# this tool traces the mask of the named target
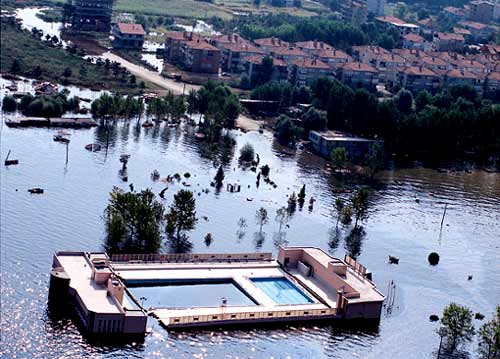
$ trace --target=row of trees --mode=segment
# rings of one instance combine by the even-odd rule
[[[127,192],[115,187],[110,194],[109,202],[104,212],[105,229],[106,233],[105,248],[110,253],[155,253],[159,251],[166,233],[173,251],[177,251],[189,245],[187,232],[193,229],[197,223],[195,199],[191,191],[181,189],[176,193],[167,214],[162,203],[156,199],[155,195],[149,188],[136,193],[133,189]]]
[[[69,97],[69,91],[65,89],[60,92],[50,95],[38,95],[34,96],[30,94],[24,95],[18,102],[13,96],[4,96],[2,103],[2,111],[9,112],[21,111],[24,115],[28,116],[45,117],[59,117],[67,111],[76,112],[79,110],[79,98],[75,96],[73,97]]]
[[[124,97],[118,94],[113,94],[103,93],[100,97],[93,101],[91,105],[91,112],[94,117],[101,118],[109,117],[114,119],[121,118],[129,119],[134,118],[140,118],[144,111],[145,106],[142,98],[136,98],[132,96]]]
[[[444,309],[441,321],[441,326],[437,332],[442,339],[445,339],[444,348],[448,353],[454,353],[459,345],[472,339],[475,334],[475,329],[473,323],[473,318],[480,319],[485,317],[479,313],[474,314],[469,308],[455,303],[452,303]],[[496,312],[491,320],[483,324],[479,330],[479,354],[481,358],[488,359],[496,359],[500,357],[500,306],[497,305]],[[441,342],[437,353],[440,354],[442,344]]]
[[[475,152],[480,159],[500,155],[500,105],[484,99],[472,88],[461,85],[449,87],[434,95],[424,90],[415,95],[406,90],[401,90],[393,99],[381,101],[373,94],[364,89],[354,89],[336,80],[322,78],[314,82],[311,86],[310,102],[319,110],[326,111],[327,117],[327,128],[346,131],[362,136],[380,138],[385,141],[385,148],[394,153],[423,156],[432,154],[434,158],[453,157],[468,152]],[[299,88],[288,88],[284,91],[285,85],[270,83],[256,88],[252,93],[252,98],[277,101],[288,104],[296,103],[292,94],[298,92]]]
[[[357,26],[324,17],[318,17],[310,18],[294,16],[282,13],[282,14],[253,15],[239,18],[226,22],[225,26],[228,31],[238,28],[241,35],[247,38],[252,39],[268,37],[276,37],[286,41],[294,42],[298,41],[319,40],[338,48],[347,49],[354,45],[376,44],[389,49],[393,48],[399,40],[399,32],[392,30],[388,31],[382,28],[378,23],[370,22]]]
[[[166,117],[175,121],[179,121],[181,117],[185,114],[186,110],[186,104],[184,96],[174,96],[173,92],[168,92],[165,97],[157,97],[150,100],[147,107],[147,116],[153,117],[157,120],[162,120]]]

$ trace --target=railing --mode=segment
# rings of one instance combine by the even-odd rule
[[[326,316],[333,316],[337,315],[337,310],[334,308],[325,308],[323,309],[295,310],[267,311],[253,311],[234,313],[223,313],[207,315],[176,316],[170,317],[167,326],[171,326],[202,323],[200,324],[222,321],[253,321],[251,320],[260,321],[273,319],[290,318],[321,317]]]
[[[344,260],[349,267],[359,274],[364,278],[366,274],[366,268],[354,259],[348,255],[345,255]]]
[[[208,262],[235,262],[258,261],[272,261],[272,253],[251,253],[229,254],[195,254],[181,253],[179,254],[115,254],[111,256],[112,262],[131,262],[131,261],[155,263],[185,263]]]

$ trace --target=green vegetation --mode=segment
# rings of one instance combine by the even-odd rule
[[[259,234],[262,234],[262,229],[264,225],[268,223],[269,219],[267,210],[263,207],[261,207],[261,208],[257,210],[255,215],[256,221],[259,226]]]
[[[240,150],[240,155],[239,159],[244,162],[249,162],[253,161],[255,156],[255,152],[253,147],[250,143],[246,143]]]
[[[364,89],[354,89],[336,80],[322,78],[311,84],[309,101],[317,109],[327,112],[327,128],[349,132],[357,135],[384,140],[384,148],[391,153],[423,158],[431,155],[435,159],[455,158],[471,152],[478,159],[485,159],[491,156],[500,156],[500,105],[482,97],[472,88],[463,85],[448,87],[433,95],[423,90],[415,98],[411,92],[403,90],[390,100],[379,101],[375,95]],[[299,103],[297,94],[309,93],[287,84],[280,84],[272,82],[255,88],[250,96],[254,99],[277,101],[288,106]],[[381,160],[378,150],[370,165],[372,170],[378,168]],[[288,123],[285,128],[289,139],[291,132]],[[281,126],[276,129],[284,132]]]
[[[50,95],[39,95],[33,96],[28,94],[22,97],[19,103],[16,102],[16,106],[24,115],[28,116],[43,117],[47,118],[52,117],[59,117],[67,111],[76,112],[79,110],[79,101],[78,97],[74,97],[68,98],[69,91],[65,89],[58,93]]]
[[[144,110],[144,104],[141,98],[134,98],[131,96],[124,97],[118,94],[112,95],[105,93],[91,103],[91,112],[94,117],[101,118],[109,117],[115,119],[121,118],[128,119],[138,117],[140,118]]]
[[[104,217],[106,229],[106,235],[105,246],[107,251],[111,253],[155,253],[160,249],[162,237],[161,234],[161,229],[164,219],[164,211],[162,203],[156,200],[154,193],[149,189],[138,192],[131,191],[127,192],[115,187],[110,194],[109,203],[104,213]]]
[[[41,41],[38,33],[30,33],[21,29],[11,18],[1,17],[1,47],[0,68],[2,73],[10,72],[14,74],[29,77],[34,77],[41,80],[56,82],[60,82],[62,77],[65,83],[89,88],[108,89],[121,92],[138,92],[138,86],[129,83],[129,74],[122,68],[109,63],[93,64],[77,55],[73,48],[65,50],[56,46],[51,41]],[[70,69],[71,73],[66,70]]]
[[[337,147],[333,149],[332,150],[330,157],[331,160],[335,169],[340,170],[344,168],[348,162],[348,155],[347,150],[343,147]]]
[[[471,341],[475,331],[472,322],[473,314],[471,310],[465,307],[455,303],[451,303],[444,309],[442,319],[441,317],[442,331],[446,340],[446,349],[453,353],[456,349],[458,345],[466,341]]]
[[[196,213],[196,201],[191,191],[180,189],[174,196],[174,203],[170,206],[170,210],[166,217],[167,221],[167,233],[172,236],[178,241],[183,241],[187,239],[187,235],[185,232],[193,230],[197,222]]]
[[[500,356],[500,304],[496,309],[496,313],[492,319],[482,325],[479,331],[479,353],[481,356],[481,358],[488,359],[498,359]]]
[[[3,98],[2,105],[2,110],[5,112],[15,112],[17,109],[17,103],[16,99],[12,96],[6,96]]]
[[[299,17],[288,14],[269,14],[264,16],[259,14],[250,16],[242,17],[229,21],[224,24],[225,29],[229,31],[237,27],[241,35],[250,39],[274,36],[286,41],[298,41],[317,40],[322,41],[338,48],[346,49],[354,45],[377,44],[389,49],[393,47],[399,40],[399,32],[391,30],[389,31],[383,29],[378,23],[370,22],[357,26],[325,17],[316,17],[312,18],[304,17]]]

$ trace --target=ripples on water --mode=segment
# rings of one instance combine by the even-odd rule
[[[262,205],[269,210],[271,221],[263,228],[267,235],[259,250],[276,252],[274,237],[278,227],[274,219],[274,210],[286,204],[286,196],[306,184],[307,195],[318,199],[311,213],[305,208],[294,215],[285,238],[290,245],[316,245],[340,257],[350,248],[343,240],[349,230],[341,229],[339,241],[332,241],[334,188],[343,185],[357,187],[355,183],[341,184],[326,173],[323,161],[307,153],[287,154],[266,134],[234,132],[237,143],[235,150],[208,158],[198,142],[182,129],[172,129],[163,125],[150,129],[137,128],[133,123],[119,123],[108,132],[104,127],[87,130],[70,130],[69,163],[65,165],[65,146],[52,141],[53,129],[11,129],[4,126],[1,135],[1,159],[12,148],[12,157],[20,160],[19,166],[1,167],[1,250],[2,358],[240,358],[383,358],[431,358],[438,344],[437,325],[428,321],[429,314],[440,314],[444,306],[452,300],[465,304],[489,317],[500,298],[499,274],[500,182],[499,175],[479,172],[449,175],[422,168],[404,169],[382,173],[379,184],[371,197],[370,212],[360,250],[360,261],[372,271],[380,290],[386,293],[388,280],[395,280],[397,287],[396,304],[391,315],[385,315],[377,331],[330,327],[300,325],[242,330],[207,330],[188,332],[167,332],[150,319],[151,333],[143,344],[135,343],[122,346],[93,345],[84,340],[71,320],[52,318],[47,311],[47,286],[53,251],[59,250],[102,250],[103,226],[101,216],[113,185],[126,189],[131,182],[137,190],[150,186],[157,194],[166,184],[151,181],[150,173],[157,168],[163,178],[169,174],[190,172],[192,176],[188,181],[196,194],[198,217],[208,216],[208,221],[200,220],[192,235],[193,251],[206,252],[254,251],[256,247],[253,234],[258,230],[253,214]],[[271,178],[279,185],[276,190],[263,183],[255,190],[255,173],[239,168],[236,158],[240,148],[247,142],[253,143],[262,163],[271,165]],[[226,183],[240,182],[242,193],[215,193],[209,184],[216,172],[215,163],[225,163]],[[131,154],[128,169],[129,183],[122,183],[117,174],[120,168],[119,156],[124,153]],[[90,153],[83,148],[87,143],[109,143],[108,151]],[[436,268],[427,265],[427,255],[432,251],[440,252],[441,262]],[[240,217],[246,218],[249,225],[243,238],[237,238],[237,222]],[[165,204],[169,205],[172,196],[182,185],[169,185]],[[401,264],[393,267],[387,264],[387,254],[398,256]],[[207,232],[214,234],[214,243],[207,248],[202,239]],[[26,190],[32,187],[43,187],[44,195],[30,195]],[[448,206],[443,232],[439,228],[445,202]],[[211,189],[208,195],[200,192],[205,188]],[[473,281],[466,281],[469,274],[473,275]]]

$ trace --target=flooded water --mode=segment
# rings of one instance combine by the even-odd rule
[[[43,20],[36,15],[46,8],[23,8],[16,11],[16,18],[22,20],[22,27],[30,31],[34,28],[42,31],[44,35],[56,36],[61,41],[61,33],[62,23],[56,22],[47,22]]]
[[[384,358],[432,358],[440,341],[435,332],[437,324],[428,321],[429,314],[439,314],[450,301],[464,304],[489,317],[499,301],[500,176],[483,172],[447,174],[423,168],[398,169],[382,173],[376,190],[372,190],[369,218],[364,224],[365,235],[360,242],[348,238],[349,228],[342,227],[338,236],[334,235],[335,219],[332,210],[336,195],[332,190],[338,186],[356,187],[356,183],[340,183],[326,172],[323,161],[305,152],[285,155],[269,134],[233,132],[237,142],[233,151],[207,159],[205,148],[195,140],[191,130],[158,126],[150,129],[136,128],[135,123],[123,122],[108,129],[102,126],[89,130],[70,130],[69,163],[65,164],[65,146],[52,140],[54,129],[11,129],[2,124],[0,156],[4,159],[8,150],[12,150],[11,158],[19,159],[20,165],[1,168],[1,252],[2,358],[206,358]],[[337,256],[350,252],[358,253],[359,260],[373,272],[375,281],[385,294],[389,280],[396,282],[395,304],[391,313],[384,315],[378,329],[341,328],[336,325],[290,325],[278,328],[227,330],[214,329],[188,332],[167,332],[150,317],[151,333],[143,343],[120,346],[104,346],[88,343],[80,334],[71,320],[50,318],[47,311],[48,279],[54,251],[65,249],[95,251],[101,250],[104,236],[102,214],[113,186],[127,189],[131,182],[137,190],[150,187],[158,194],[166,185],[160,181],[154,183],[149,175],[156,168],[164,178],[169,174],[190,172],[189,188],[180,184],[169,185],[165,205],[170,205],[173,194],[182,187],[195,191],[199,222],[190,235],[193,252],[275,251],[279,244],[318,246]],[[284,237],[277,235],[279,224],[273,220],[275,211],[286,203],[287,195],[299,189],[305,183],[307,195],[317,199],[313,209],[296,210]],[[279,186],[275,189],[263,183],[255,188],[255,173],[238,166],[237,153],[246,142],[253,144],[261,159],[261,165],[270,164],[272,178]],[[241,193],[216,192],[208,185],[217,171],[213,161],[225,163],[226,183],[241,183]],[[266,237],[260,238],[254,216],[259,207],[266,207],[272,220],[262,229]],[[118,172],[121,166],[119,156],[125,153],[130,154],[127,183],[121,182]],[[108,138],[109,150],[93,153],[84,150],[86,144],[96,142],[105,145]],[[427,255],[436,250],[442,258],[437,267],[428,266]],[[237,235],[239,218],[245,218],[248,224],[243,235]],[[26,189],[40,186],[46,190],[43,195],[30,195]],[[387,254],[400,257],[399,265],[388,265]],[[203,239],[208,232],[213,234],[213,242],[208,248]],[[439,227],[446,202],[448,207],[442,232]],[[465,348],[473,353],[477,344],[473,343]],[[165,241],[164,252],[173,249]]]
[[[429,322],[429,314],[439,314],[452,301],[463,304],[490,317],[500,298],[500,174],[480,172],[439,173],[431,169],[411,166],[383,172],[371,194],[369,217],[363,225],[365,234],[360,240],[349,236],[350,228],[335,229],[336,218],[332,211],[339,187],[358,188],[358,184],[347,178],[342,181],[331,176],[326,169],[324,161],[306,152],[286,154],[269,134],[233,132],[237,143],[233,150],[208,156],[206,148],[194,138],[192,130],[159,126],[149,129],[137,128],[133,122],[122,122],[110,127],[101,126],[90,130],[70,130],[69,161],[65,163],[66,147],[52,140],[55,129],[10,129],[2,122],[0,131],[0,159],[12,150],[10,159],[19,159],[20,165],[0,168],[0,225],[2,334],[0,352],[2,358],[351,358],[433,358],[438,345],[437,324]],[[377,329],[344,328],[337,325],[290,325],[279,328],[228,330],[215,329],[187,332],[166,332],[151,318],[152,333],[141,343],[118,346],[93,345],[82,337],[71,320],[51,318],[47,310],[48,275],[54,251],[66,249],[93,251],[102,250],[104,232],[102,214],[113,186],[127,189],[131,182],[137,190],[149,187],[158,193],[167,185],[151,180],[150,174],[156,168],[163,178],[170,174],[190,172],[189,187],[179,184],[169,185],[165,206],[170,205],[173,194],[180,188],[189,188],[196,194],[199,223],[190,235],[193,252],[275,251],[280,244],[317,246],[337,256],[352,252],[371,270],[380,290],[386,294],[389,281],[396,283],[395,303],[390,313],[385,312]],[[304,183],[308,197],[316,198],[313,210],[296,210],[285,235],[278,235],[279,224],[274,221],[275,210],[286,204],[287,195],[298,191]],[[255,185],[255,173],[238,165],[238,150],[247,142],[254,146],[263,163],[271,166],[271,177],[279,187],[274,188],[262,182],[258,189]],[[241,193],[215,192],[209,185],[220,162],[224,164],[227,183],[241,183]],[[22,9],[25,26],[33,26],[58,36],[59,26],[40,25],[32,9]],[[259,236],[254,212],[264,206],[270,214],[270,222],[263,227],[264,236]],[[121,181],[118,172],[121,166],[119,156],[130,153],[127,184]],[[108,151],[90,153],[83,148],[88,143],[108,144]],[[442,256],[438,266],[428,266],[427,257],[434,250]],[[97,94],[70,88],[71,93],[94,99]],[[44,187],[44,195],[29,195],[27,188]],[[474,341],[463,349],[473,357],[477,346]],[[388,265],[388,254],[401,258],[398,265]],[[249,225],[239,234],[239,218],[245,218]],[[208,232],[213,234],[213,242],[208,248],[203,239]],[[30,83],[18,86],[20,91],[30,91]],[[446,203],[447,210],[442,231],[440,225]],[[165,241],[164,251],[175,250]],[[477,328],[482,322],[474,320]]]

